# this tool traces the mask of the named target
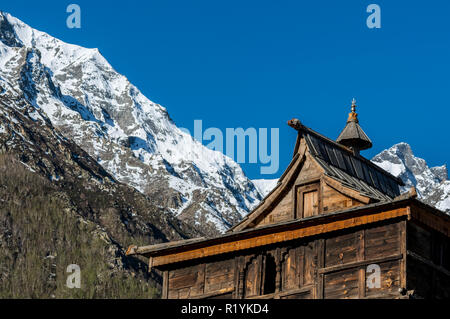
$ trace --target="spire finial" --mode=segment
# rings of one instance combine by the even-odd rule
[[[367,136],[359,125],[358,116],[355,110],[356,108],[356,101],[354,97],[352,100],[351,113],[350,113],[345,127],[338,137],[337,142],[353,149],[356,154],[361,150],[367,149],[372,147],[372,142]]]
[[[352,102],[351,111],[354,113],[356,109],[356,99],[354,98],[353,97]]]
[[[352,100],[351,111],[351,113],[349,113],[348,122],[353,121],[358,122],[358,114],[356,112],[356,100],[354,97]]]

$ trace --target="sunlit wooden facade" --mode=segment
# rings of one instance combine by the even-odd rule
[[[243,220],[223,235],[215,238],[200,238],[143,247],[130,246],[128,255],[141,255],[149,258],[149,267],[161,271],[163,278],[162,297],[171,299],[186,298],[249,298],[310,299],[347,298],[450,298],[450,216],[419,201],[414,190],[400,195],[401,181],[359,155],[359,150],[372,146],[371,142],[359,126],[353,105],[346,128],[337,143],[304,126],[296,119],[289,121],[289,125],[299,132],[292,160],[273,191]]]

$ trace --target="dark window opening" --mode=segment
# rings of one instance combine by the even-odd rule
[[[265,264],[264,283],[263,294],[270,294],[275,292],[276,282],[276,265],[274,257],[270,255],[267,255]]]

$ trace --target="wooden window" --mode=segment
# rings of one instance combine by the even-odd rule
[[[314,191],[304,192],[303,195],[303,217],[308,217],[312,216],[317,215],[318,211],[318,194],[317,190],[312,190]]]
[[[296,202],[297,200],[296,214],[297,218],[304,218],[319,215],[319,183],[311,184],[297,187]]]
[[[263,294],[268,294],[273,293],[275,292],[276,284],[276,265],[274,257],[270,255],[267,255],[266,258],[265,262],[264,281]]]

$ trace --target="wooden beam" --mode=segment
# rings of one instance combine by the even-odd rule
[[[191,250],[179,252],[168,253],[158,256],[153,256],[150,260],[149,268],[157,266],[216,255],[263,246],[267,245],[316,235],[339,230],[399,217],[406,216],[408,210],[405,207],[401,208],[379,212],[372,212],[365,215],[353,217],[349,217],[345,219],[329,221],[325,221],[321,224],[316,224],[309,226],[299,226],[299,228],[271,233],[256,235],[252,237],[214,244],[206,247],[196,248]]]
[[[343,264],[331,266],[325,268],[319,269],[318,273],[322,274],[334,272],[347,269],[373,264],[377,264],[389,261],[394,261],[403,258],[403,254],[394,254],[396,255],[392,255],[384,257],[376,258],[368,260],[359,261]]]
[[[169,282],[169,271],[167,270],[163,272],[163,278],[162,295],[162,299],[168,299],[168,294],[169,286],[168,288]]]
[[[413,258],[423,263],[437,271],[449,277],[450,279],[450,271],[449,271],[442,267],[437,265],[430,261],[424,258],[413,252],[408,250],[407,253],[408,256]]]
[[[153,266],[153,257],[149,257],[148,270],[149,274],[152,270]]]
[[[283,297],[295,294],[303,293],[307,292],[311,292],[313,288],[312,284],[298,289],[291,290],[280,292],[279,295],[281,297]]]
[[[289,290],[285,291],[281,291],[277,293],[273,293],[264,295],[253,296],[248,298],[249,299],[280,299],[280,297],[285,297],[291,295],[297,294],[310,292],[314,289],[312,285],[308,285],[298,289]]]
[[[359,239],[358,244],[357,257],[357,261],[364,261],[365,259],[365,229],[363,229],[359,231],[358,238]],[[359,279],[358,283],[359,293],[359,298],[361,298],[365,297],[366,291],[366,268],[365,270],[362,266],[359,270]]]
[[[325,176],[322,176],[324,182],[329,186],[338,192],[349,197],[357,200],[365,204],[369,204],[371,200],[371,198],[366,196],[361,195],[359,192],[344,186],[339,182],[329,177],[324,175]]]
[[[403,255],[404,256],[401,262],[400,269],[400,288],[402,288],[406,289],[407,287],[407,258],[406,260],[407,252],[407,246],[406,248],[407,240],[407,230],[406,226],[407,221],[405,221],[407,220],[401,221],[400,226],[401,227],[400,232],[400,251]]]
[[[394,292],[390,293],[384,293],[373,295],[366,297],[360,299],[409,299],[409,296],[407,295],[402,295],[401,293],[397,292]]]
[[[320,269],[324,267],[325,265],[325,239],[322,238],[317,241],[317,252],[318,258],[317,263],[317,267],[316,269]],[[324,277],[322,274],[318,274],[318,270],[317,270],[315,276],[317,280],[315,284],[315,290],[314,294],[316,299],[323,299],[324,293]]]
[[[189,297],[192,299],[202,299],[209,298],[226,294],[231,293],[234,291],[234,287],[227,287],[229,288],[224,288],[220,290],[212,292],[213,293],[208,293]]]
[[[416,220],[423,224],[440,232],[450,238],[450,218],[447,216],[439,216],[431,211],[423,209],[414,203],[411,207],[411,217]]]

